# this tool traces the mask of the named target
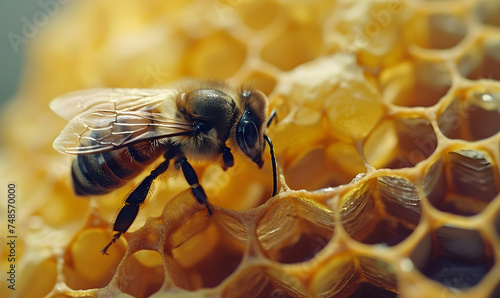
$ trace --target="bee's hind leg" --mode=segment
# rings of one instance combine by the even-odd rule
[[[186,157],[182,157],[176,160],[176,166],[181,168],[186,179],[188,183],[191,187],[192,192],[195,198],[200,204],[204,204],[208,212],[207,216],[213,215],[213,211],[210,208],[208,200],[205,192],[203,188],[200,184],[196,173],[191,165],[187,160]]]
[[[169,165],[169,158],[157,166],[134,190],[125,200],[125,204],[119,212],[114,224],[113,230],[117,232],[101,252],[107,255],[107,251],[110,246],[117,241],[120,236],[127,231],[137,216],[140,206],[146,199],[151,187],[153,181],[160,175],[166,171]]]

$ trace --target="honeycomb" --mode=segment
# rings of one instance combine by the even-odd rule
[[[6,278],[0,280],[1,297],[397,297],[500,297],[500,40],[500,1],[448,1],[319,1],[198,0],[184,1],[51,1],[38,11],[48,15],[47,22],[34,22],[39,32],[27,40],[26,68],[16,96],[2,112],[2,181],[15,183],[17,194],[16,290],[9,290]],[[51,99],[71,90],[101,87],[161,87],[183,78],[211,78],[237,85],[246,83],[266,93],[278,119],[267,131],[274,143],[279,167],[279,194],[272,198],[272,172],[268,154],[261,171],[249,159],[237,159],[234,167],[226,172],[212,164],[194,165],[216,214],[205,218],[206,210],[195,202],[184,179],[171,167],[159,182],[129,231],[103,256],[100,251],[112,237],[111,225],[124,197],[140,182],[140,177],[108,195],[84,198],[74,196],[70,179],[71,158],[54,151],[51,144],[66,123],[47,107]],[[8,245],[1,245],[1,271],[8,272]],[[2,223],[2,235],[7,235],[6,224]]]

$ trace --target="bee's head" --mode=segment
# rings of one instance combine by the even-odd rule
[[[261,91],[255,90],[247,90],[241,92],[240,95],[243,101],[244,110],[237,124],[235,133],[238,146],[243,152],[247,156],[261,168],[263,164],[262,155],[265,146],[264,135],[266,129],[265,125],[267,112],[267,100],[265,96]]]

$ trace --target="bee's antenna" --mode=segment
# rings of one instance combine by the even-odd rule
[[[264,137],[270,148],[271,159],[272,163],[273,175],[273,191],[272,196],[274,197],[277,193],[277,171],[276,158],[275,158],[273,145],[271,139],[266,135],[264,135]]]
[[[271,159],[272,163],[273,175],[273,192],[272,196],[274,197],[277,193],[277,170],[276,159],[274,153],[274,148],[271,140],[267,135],[263,135],[270,148]],[[271,113],[267,122],[267,126],[265,127],[269,127],[276,115],[276,110],[274,109]]]
[[[273,110],[271,113],[267,122],[267,126],[268,128],[274,119],[276,115],[276,110]]]

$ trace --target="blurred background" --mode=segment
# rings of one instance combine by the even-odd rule
[[[21,36],[21,32],[23,24],[23,19],[32,16],[40,7],[36,1],[22,0],[17,1],[0,1],[0,34],[1,38],[0,47],[0,66],[0,107],[15,94],[24,63],[26,44],[21,44],[17,47],[11,40],[15,34]]]

